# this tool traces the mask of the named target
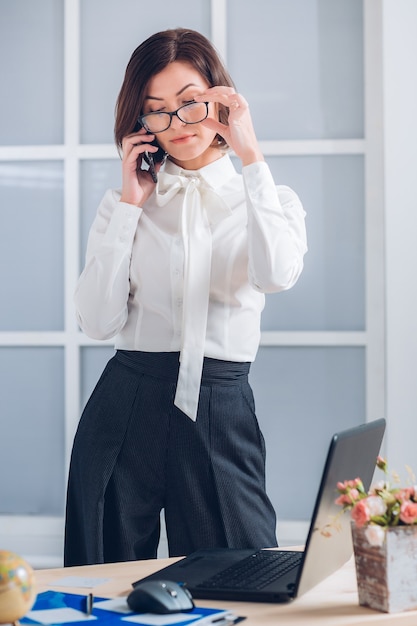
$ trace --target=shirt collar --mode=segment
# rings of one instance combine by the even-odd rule
[[[164,171],[170,174],[175,175],[183,176],[191,178],[196,177],[201,177],[213,190],[222,186],[235,176],[237,173],[228,153],[220,158],[205,166],[197,170],[187,170],[180,167],[168,159],[164,165]]]

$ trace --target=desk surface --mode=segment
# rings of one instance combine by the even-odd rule
[[[358,600],[353,559],[342,568],[303,596],[288,604],[273,604],[196,600],[196,605],[201,606],[230,609],[239,615],[244,615],[248,618],[243,622],[243,626],[278,626],[282,624],[286,626],[343,626],[350,625],[361,626],[374,625],[417,626],[417,611],[394,614],[385,614],[358,605]],[[43,570],[36,570],[35,575],[39,592],[51,589],[85,595],[92,590],[96,596],[106,597],[127,596],[131,589],[131,583],[168,565],[177,559],[159,559],[154,560]],[[108,580],[92,589],[58,586],[50,583],[69,576],[96,577]]]

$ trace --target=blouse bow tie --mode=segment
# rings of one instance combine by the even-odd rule
[[[204,356],[206,331],[209,301],[212,246],[212,238],[211,227],[227,216],[231,215],[232,211],[220,196],[198,175],[193,176],[175,175],[160,171],[156,188],[156,201],[159,207],[169,203],[182,189],[184,195],[181,216],[181,228],[184,250],[184,283],[180,364],[174,404],[194,421],[196,421]]]
[[[203,210],[206,212],[208,221],[212,226],[232,213],[230,208],[218,193],[199,175],[190,176],[170,174],[164,171],[158,174],[158,182],[156,188],[156,201],[159,206],[165,206],[182,188],[185,192],[185,196],[190,195],[192,192],[197,191],[202,200]]]

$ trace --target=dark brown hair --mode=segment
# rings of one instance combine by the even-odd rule
[[[133,53],[127,66],[123,83],[117,100],[114,132],[116,145],[120,151],[122,144],[122,139],[127,135],[134,132],[138,117],[143,113],[143,105],[148,84],[151,78],[172,62],[177,61],[183,61],[188,63],[201,74],[211,88],[218,85],[235,87],[233,82],[214,47],[208,39],[198,32],[181,28],[156,33],[139,45]],[[227,124],[227,115],[226,108],[219,104],[219,119],[222,123]],[[223,138],[217,135],[213,143],[220,148],[228,146]]]

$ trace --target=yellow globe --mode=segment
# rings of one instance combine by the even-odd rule
[[[5,550],[0,550],[0,624],[8,624],[16,622],[26,614],[32,606],[36,597],[34,572],[30,565],[22,558],[13,552]]]

